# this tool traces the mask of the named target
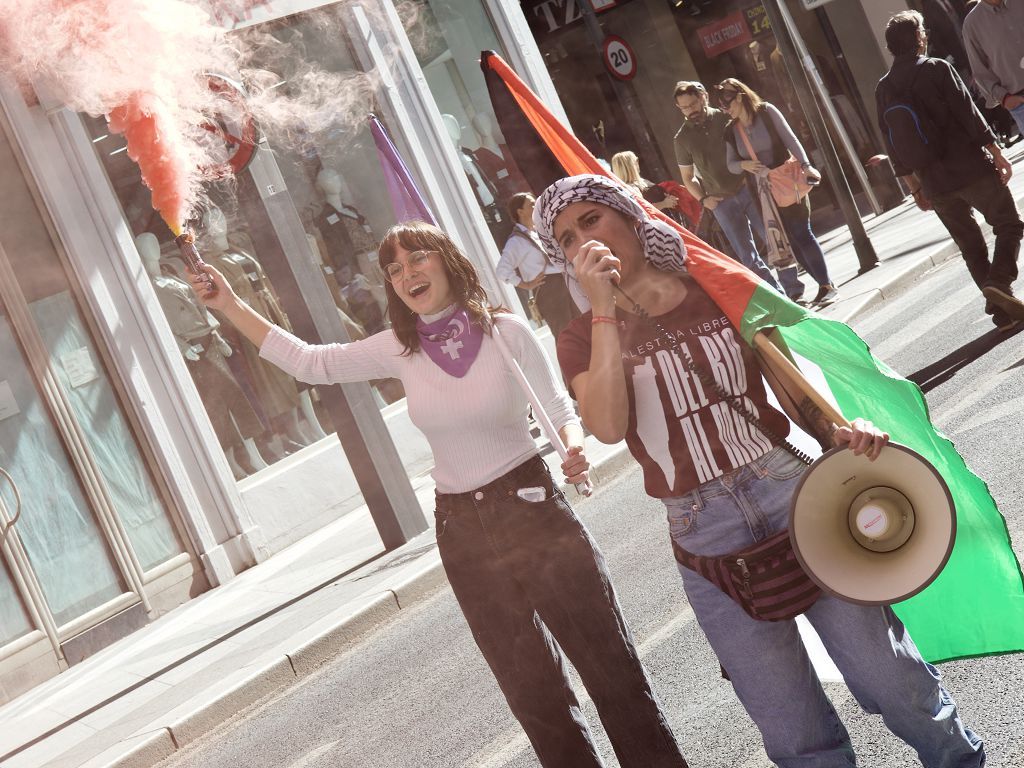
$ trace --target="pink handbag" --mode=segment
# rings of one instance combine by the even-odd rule
[[[774,200],[779,207],[787,207],[801,202],[813,187],[806,180],[806,173],[801,164],[796,158],[790,157],[786,162],[779,166],[770,170],[768,176],[769,184]]]
[[[778,207],[788,207],[800,202],[808,194],[813,186],[806,181],[806,173],[802,167],[800,161],[791,156],[783,164],[769,170],[768,179],[773,198]],[[758,159],[752,147],[744,127],[737,122],[737,127],[744,144],[751,159]]]

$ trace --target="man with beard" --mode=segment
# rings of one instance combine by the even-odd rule
[[[674,101],[685,119],[674,139],[675,154],[684,186],[715,218],[729,242],[735,258],[780,292],[795,300],[800,298],[804,289],[797,277],[795,267],[778,270],[785,289],[772,275],[755,246],[752,226],[764,243],[765,237],[764,226],[755,201],[742,175],[732,174],[727,167],[725,131],[731,119],[726,112],[710,107],[706,89],[700,82],[682,81],[675,86]]]

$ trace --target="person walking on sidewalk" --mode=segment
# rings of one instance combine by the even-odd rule
[[[490,308],[472,264],[444,232],[420,221],[392,226],[381,242],[378,258],[385,274],[391,328],[359,342],[310,346],[263,318],[237,298],[216,268],[191,279],[195,290],[206,305],[218,310],[260,349],[261,356],[300,380],[317,385],[396,377],[404,384],[411,418],[429,440],[435,461],[437,545],[447,577],[475,639],[508,702],[545,768],[597,768],[603,765],[569,679],[562,651],[573,662],[594,702],[621,766],[632,768],[687,768],[650,683],[618,604],[603,556],[551,477],[528,430],[528,399],[508,369],[492,333],[497,328],[544,404],[571,454],[561,467],[570,482],[583,482],[588,473],[580,424],[540,344],[524,321],[505,310]]]
[[[586,175],[560,179],[541,194],[537,208],[537,231],[550,253],[567,261],[570,277],[579,282],[591,308],[568,326],[558,340],[558,360],[588,429],[603,443],[623,440],[642,469],[646,492],[665,503],[670,535],[676,545],[696,555],[717,556],[741,550],[786,531],[792,497],[807,466],[781,447],[790,422],[769,403],[758,358],[721,310],[684,270],[685,247],[680,235],[665,222],[651,220],[629,192],[607,177]],[[827,697],[800,640],[795,621],[757,621],[707,578],[680,564],[684,589],[697,619],[749,715],[760,730],[768,757],[781,768],[852,768],[856,763],[848,734]],[[964,725],[936,670],[924,661],[902,623],[889,607],[855,605],[823,594],[805,612],[862,708],[882,715],[888,728],[916,749],[925,768],[981,768],[986,760],[981,740]],[[860,418],[837,430],[807,398],[795,418],[822,439],[876,459],[889,436]],[[763,427],[754,428],[725,405],[728,398],[745,403]],[[795,402],[783,389],[778,402]],[[687,357],[704,375],[683,364]]]
[[[754,272],[772,287],[795,301],[802,297],[804,289],[791,259],[788,265],[784,258],[777,266],[779,280],[773,276],[755,246],[754,231],[763,242],[768,242],[764,225],[756,204],[744,182],[743,175],[730,171],[726,163],[726,142],[725,135],[730,118],[727,114],[709,105],[707,91],[700,82],[682,81],[675,86],[674,101],[685,119],[674,138],[675,153],[684,187],[715,217],[731,247],[735,259]]]
[[[967,15],[963,23],[963,40],[974,80],[989,102],[989,106],[1000,105],[1008,111],[1017,124],[1020,135],[1024,138],[1024,3],[1019,0],[981,0]]]
[[[552,336],[556,339],[561,331],[579,312],[569,294],[562,271],[548,259],[533,231],[533,215],[535,199],[531,193],[518,193],[509,198],[508,209],[511,220],[516,223],[506,242],[495,270],[498,278],[518,288],[528,290],[539,314],[550,329]]]
[[[751,88],[735,78],[726,78],[715,88],[716,98],[731,119],[726,136],[727,166],[732,173],[746,172],[751,186],[757,189],[759,180],[765,179],[770,171],[782,165],[790,156],[797,159],[808,184],[817,184],[821,177],[811,166],[806,152],[786,120],[775,106],[762,100]],[[825,307],[837,301],[838,292],[830,277],[823,252],[811,228],[809,194],[790,205],[776,207],[770,191],[766,202],[777,211],[787,238],[799,263],[818,285],[818,291],[810,306]]]
[[[886,46],[895,59],[888,73],[880,79],[875,92],[878,118],[895,170],[913,194],[917,206],[923,210],[934,210],[961,252],[970,275],[986,299],[986,312],[1000,331],[1012,331],[1024,318],[1024,305],[1013,296],[1012,285],[1018,275],[1017,262],[1024,226],[1008,186],[1013,167],[1003,156],[996,139],[957,72],[944,60],[925,56],[927,37],[922,14],[906,10],[890,17],[885,30]],[[995,243],[990,261],[987,243],[971,209],[979,210],[994,231]]]

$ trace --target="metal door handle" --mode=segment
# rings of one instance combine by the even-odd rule
[[[20,493],[17,485],[12,476],[4,469],[0,466],[0,475],[6,478],[10,484],[15,497],[16,507],[15,513],[9,522],[4,523],[0,520],[0,547],[2,547],[6,539],[8,533],[18,520],[20,516],[22,507]]]

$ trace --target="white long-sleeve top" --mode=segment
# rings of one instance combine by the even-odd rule
[[[543,272],[547,274],[558,274],[562,270],[546,258],[540,241],[534,232],[518,222],[506,242],[495,270],[499,279],[514,286],[523,281],[533,281]]]
[[[421,350],[403,357],[403,347],[391,330],[382,331],[366,339],[346,344],[310,345],[276,326],[265,338],[259,355],[299,380],[313,384],[333,384],[392,377],[400,379],[406,391],[408,412],[413,423],[422,431],[432,449],[435,465],[432,475],[439,493],[458,493],[473,490],[501,476],[538,452],[527,421],[528,399],[491,338],[485,335],[477,358],[464,378],[449,376]],[[577,420],[568,396],[560,384],[548,358],[524,320],[515,315],[503,313],[496,316],[499,332],[524,372],[557,430]]]

